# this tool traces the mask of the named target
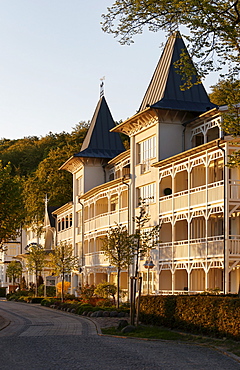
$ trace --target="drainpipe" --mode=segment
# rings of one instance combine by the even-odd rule
[[[122,181],[122,183],[128,187],[128,236],[130,233],[130,184],[124,181],[125,179],[126,181],[126,176],[123,176]],[[130,291],[129,283],[127,284],[128,288],[127,295],[128,301],[129,303],[130,298],[129,289]],[[128,264],[128,278],[129,280],[130,271],[130,267]]]
[[[81,205],[82,209],[82,231],[81,229],[82,235],[82,247],[81,254],[82,258],[81,256],[82,269],[83,269],[84,263],[84,205],[81,201],[79,197],[78,199],[78,203]],[[82,287],[83,285],[83,270],[81,271],[82,275]]]
[[[226,293],[226,270],[226,229],[225,225],[226,219],[226,180],[225,172],[226,162],[226,150],[221,147],[220,146],[220,140],[219,138],[216,142],[219,149],[223,152],[224,168],[223,172],[224,190],[224,201],[223,206],[224,210],[223,215],[223,228],[224,246],[224,262],[223,281],[223,291],[225,295]]]

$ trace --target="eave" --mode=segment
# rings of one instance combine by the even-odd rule
[[[113,158],[113,159],[108,162],[109,165],[114,164],[120,163],[122,161],[128,157],[130,157],[130,149],[128,150],[124,151],[126,152],[121,153],[117,156]]]
[[[214,140],[210,142],[203,144],[191,149],[185,151],[165,159],[161,160],[157,162],[153,163],[151,167],[162,167],[170,164],[174,162],[181,161],[179,160],[185,159],[190,156],[198,153],[203,152],[216,146],[217,146],[216,142],[219,141],[219,144],[222,144],[226,142],[226,140],[222,140],[218,139],[220,140]]]
[[[71,209],[72,209],[73,205],[73,204],[72,200],[71,202],[69,202],[60,207],[51,213],[54,215],[57,215],[62,214],[62,213],[67,211]]]
[[[123,179],[125,183],[126,182],[128,182],[122,177],[117,179],[116,179],[100,185],[96,187],[95,187],[84,194],[78,199],[84,200],[88,200],[87,199],[92,197],[97,194],[106,189],[111,189],[123,183]]]
[[[76,172],[79,168],[79,164],[83,164],[83,161],[81,157],[77,157],[73,155],[60,167],[59,166],[59,170],[65,170],[71,173],[72,173]]]
[[[151,124],[153,119],[157,117],[156,114],[155,110],[149,107],[145,109],[145,110],[138,113],[133,116],[122,123],[111,129],[111,132],[120,132],[130,136],[132,135],[141,129],[150,125]]]

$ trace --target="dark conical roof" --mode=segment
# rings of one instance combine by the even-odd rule
[[[81,148],[81,151],[74,156],[81,157],[108,158],[110,159],[113,158],[125,150],[123,145],[119,134],[114,132],[109,131],[116,126],[115,125],[111,113],[107,104],[104,96],[102,96],[98,103],[89,127],[88,131]]]
[[[180,110],[193,111],[202,113],[217,106],[211,103],[203,85],[201,83],[193,86],[189,89],[183,91],[179,89],[184,82],[181,75],[177,71],[174,65],[175,62],[178,61],[183,50],[188,53],[182,38],[179,32],[177,32],[170,36],[164,49],[147,90],[140,107],[139,112],[145,109],[149,106],[156,108]]]

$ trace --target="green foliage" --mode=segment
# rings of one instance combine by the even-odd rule
[[[54,247],[53,251],[54,252],[49,255],[50,257],[50,267],[52,268],[55,275],[59,275],[61,274],[63,275],[71,273],[72,270],[78,268],[78,257],[73,256],[73,247],[69,244],[65,242],[61,242],[56,246]]]
[[[143,296],[140,303],[141,309],[140,318],[141,322],[146,324],[161,325],[167,326],[173,328],[183,329],[195,333],[208,334],[220,337],[230,337],[240,340],[240,299],[238,298],[217,296],[205,296],[200,295],[196,296]]]
[[[231,79],[233,78],[224,80],[223,79],[219,80],[217,84],[211,86],[212,91],[209,95],[211,102],[220,106],[223,105],[227,105],[233,102],[234,100],[236,104],[240,102],[240,80],[238,79]]]
[[[135,277],[139,276],[138,275],[138,268],[139,258],[151,253],[150,252],[151,249],[155,248],[159,241],[159,236],[161,225],[156,225],[153,227],[148,227],[146,230],[145,227],[148,223],[150,219],[150,215],[148,214],[146,205],[145,204],[145,200],[140,199],[139,210],[139,215],[134,217],[133,221],[135,224],[135,234],[131,235],[132,241],[132,247],[134,248],[134,252],[136,256],[136,260]]]
[[[79,258],[75,256],[74,257],[74,253],[72,245],[71,245],[66,242],[61,242],[56,246],[55,246],[53,251],[54,252],[49,255],[50,259],[49,265],[52,268],[55,275],[61,275],[62,279],[61,284],[62,282],[62,288],[61,295],[63,301],[64,299],[64,287],[65,275],[71,273],[73,269],[78,269],[79,263]]]
[[[110,265],[114,266],[119,270],[126,268],[131,264],[133,260],[134,254],[132,247],[132,237],[129,237],[128,232],[126,226],[122,226],[121,224],[116,224],[116,226],[112,227],[108,230],[107,235],[103,240],[102,250],[109,261]]]
[[[22,139],[14,140],[4,139],[0,140],[0,158],[3,164],[0,168],[0,176],[3,182],[4,176],[1,175],[2,167],[7,166],[10,161],[12,166],[8,168],[8,177],[11,178],[11,183],[16,182],[13,187],[7,179],[9,185],[2,199],[6,199],[5,203],[6,207],[2,212],[3,214],[8,208],[10,214],[13,214],[12,220],[15,220],[14,230],[18,229],[25,213],[26,216],[25,223],[30,225],[33,221],[39,229],[44,217],[44,200],[47,193],[50,206],[59,206],[71,200],[72,198],[72,175],[66,171],[59,171],[59,167],[70,157],[75,153],[80,151],[89,123],[81,122],[76,126],[71,133],[64,132],[57,134],[50,133],[44,137],[26,137]],[[8,217],[5,222],[8,226],[6,226],[7,229],[11,227]],[[0,205],[1,203],[1,181],[0,183]],[[16,190],[16,183],[20,186],[20,190]],[[11,198],[11,204],[8,203],[8,198]],[[0,219],[1,221],[1,209],[0,211]],[[5,195],[9,194],[9,197]]]
[[[117,288],[115,284],[112,284],[105,282],[98,284],[94,291],[95,294],[103,298],[107,298],[111,297],[114,299],[117,292]]]
[[[6,287],[0,287],[0,297],[6,297]]]
[[[93,297],[94,293],[95,287],[94,285],[90,285],[90,286],[88,284],[81,286],[81,290],[80,297],[84,299],[89,299]]]
[[[46,286],[46,295],[47,297],[51,297],[56,296],[56,288],[53,286]],[[41,284],[38,288],[38,296],[44,296],[44,284]]]
[[[45,251],[41,245],[37,244],[37,245],[30,246],[28,249],[28,254],[26,258],[26,265],[28,269],[30,272],[34,272],[36,275],[36,276],[40,275],[43,269],[46,265],[47,264],[46,255]]]
[[[22,182],[18,176],[12,177],[11,174],[11,168],[10,164],[4,165],[0,160],[0,243],[3,241],[7,241],[15,238],[18,234],[22,220],[24,219],[24,212],[22,202]]]
[[[217,70],[227,63],[231,63],[231,71],[239,72],[240,45],[240,25],[239,18],[240,8],[239,1],[219,0],[210,1],[206,0],[197,1],[193,0],[163,0],[159,1],[153,0],[119,0],[114,2],[112,6],[108,8],[107,13],[102,15],[103,19],[102,27],[103,31],[112,34],[119,39],[121,44],[132,44],[134,35],[143,33],[145,27],[154,32],[161,30],[170,32],[180,25],[185,26],[190,33],[185,36],[191,45],[191,55],[199,59],[198,67],[198,74],[201,76],[208,74],[210,70]]]
[[[20,277],[22,273],[22,266],[20,262],[16,261],[11,261],[7,267],[6,272],[6,273],[10,280],[11,281],[15,284],[16,278]]]

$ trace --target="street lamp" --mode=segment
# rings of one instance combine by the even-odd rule
[[[155,266],[152,260],[146,260],[143,266],[147,269],[147,293],[149,296],[149,273],[150,269],[151,269]]]

